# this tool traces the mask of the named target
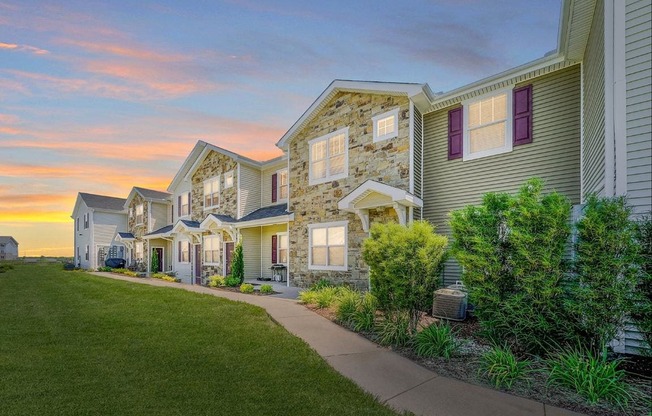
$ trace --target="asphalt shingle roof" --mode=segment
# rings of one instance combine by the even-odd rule
[[[219,220],[224,223],[234,223],[238,221],[236,220],[230,216],[226,215],[218,214],[209,214],[213,217]]]
[[[254,211],[240,219],[238,222],[243,222],[268,218],[271,218],[280,216],[289,215],[289,213],[287,210],[287,203],[272,206],[264,207]]]
[[[86,193],[81,193],[79,194],[85,203],[89,208],[101,209],[119,211],[123,211],[126,199],[94,194]]]
[[[183,220],[180,220],[183,224],[190,228],[200,228],[201,224],[198,222],[197,221],[185,220],[181,219]]]
[[[144,198],[159,199],[169,199],[171,195],[171,194],[166,192],[153,190],[139,187],[134,187]]]
[[[119,236],[124,239],[133,239],[135,238],[133,234],[132,233],[124,232],[118,232]]]
[[[173,226],[174,225],[168,225],[166,226],[154,231],[147,234],[145,235],[150,235],[163,234],[167,233],[172,230]]]

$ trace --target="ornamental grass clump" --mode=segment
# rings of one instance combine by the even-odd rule
[[[586,399],[589,404],[595,404],[601,401],[606,401],[625,410],[633,397],[632,392],[625,379],[626,375],[625,371],[617,369],[622,360],[607,360],[606,348],[601,354],[580,347],[568,348],[552,355],[546,362],[550,373],[548,383],[565,387],[573,390]]]
[[[274,292],[272,285],[267,284],[263,284],[260,288],[260,293],[263,294],[267,295],[269,294],[273,294]]]
[[[254,293],[254,287],[252,284],[246,283],[242,283],[244,284],[240,285],[240,291],[241,293],[250,294]]]
[[[527,374],[533,370],[530,369],[531,363],[529,360],[519,360],[510,350],[507,346],[502,347],[496,346],[489,351],[483,354],[480,360],[480,366],[479,373],[488,379],[494,387],[510,389],[514,383],[519,380],[528,381]]]
[[[389,345],[397,347],[408,345],[412,339],[412,334],[410,326],[410,314],[406,311],[395,311],[390,313],[385,314],[384,318],[378,324],[377,331],[380,344],[385,345]]]
[[[457,340],[455,332],[447,321],[442,323],[434,323],[423,329],[415,335],[414,344],[415,353],[422,357],[440,357],[448,359],[455,355],[461,346],[461,342]]]
[[[335,302],[336,308],[336,316],[338,321],[346,325],[350,324],[354,315],[358,309],[361,302],[361,295],[356,291],[346,288],[342,288],[339,293]]]
[[[378,308],[378,302],[374,295],[368,292],[362,296],[362,297],[357,309],[351,318],[351,325],[353,330],[357,332],[367,332],[371,331],[375,328],[376,320],[376,312]]]
[[[225,277],[220,275],[213,275],[208,277],[208,286],[211,287],[221,287],[225,286]]]

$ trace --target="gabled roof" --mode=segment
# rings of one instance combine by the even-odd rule
[[[285,150],[289,142],[294,138],[297,133],[301,131],[332,98],[339,92],[355,92],[390,95],[401,95],[406,96],[412,100],[418,108],[424,111],[429,107],[433,94],[428,84],[387,82],[344,80],[334,80],[321,94],[303,114],[283,136],[278,142],[277,146]]]
[[[378,206],[384,206],[390,203],[397,203],[404,206],[419,207],[423,207],[423,201],[414,195],[402,189],[372,180],[367,180],[352,191],[338,202],[338,209],[353,211],[360,208],[374,208]],[[362,202],[369,196],[374,194],[381,195],[387,197],[375,205],[359,207],[358,203]]]
[[[149,189],[140,187],[133,187],[128,197],[124,203],[124,209],[127,209],[136,194],[140,195],[145,201],[166,203],[171,201],[171,194],[166,192],[154,190]]]
[[[112,211],[123,211],[124,207],[125,199],[121,198],[107,196],[80,192],[79,197],[81,198],[88,208]]]
[[[158,236],[166,236],[170,234],[174,226],[172,225],[168,225],[166,226],[149,233],[145,234],[144,238],[145,237]]]
[[[174,192],[178,185],[185,179],[191,176],[208,154],[212,151],[222,154],[233,159],[238,163],[242,163],[258,169],[263,169],[287,158],[286,154],[266,161],[257,161],[212,144],[199,140],[186,158],[167,189],[170,192]]]
[[[0,243],[7,243],[11,241],[17,246],[18,246],[18,242],[11,236],[0,236]]]
[[[124,232],[119,232],[117,233],[120,238],[120,239],[125,240],[135,239],[135,237],[132,233]]]
[[[177,221],[177,222],[172,228],[171,232],[200,232],[202,231],[200,223],[196,221],[186,220],[182,219]]]

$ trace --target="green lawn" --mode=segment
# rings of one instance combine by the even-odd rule
[[[93,415],[104,414],[127,415],[395,415],[334,370],[304,343],[270,320],[262,309],[245,304],[169,288],[158,288],[101,278],[78,272],[63,272],[58,265],[17,265],[15,269],[0,274],[0,415]]]

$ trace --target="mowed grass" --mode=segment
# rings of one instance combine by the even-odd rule
[[[64,272],[56,265],[17,265],[15,269],[0,274],[0,414],[5,415],[223,415],[391,415],[395,414],[333,370],[308,346],[271,321],[261,308],[170,288],[159,288],[102,278],[79,272]]]

